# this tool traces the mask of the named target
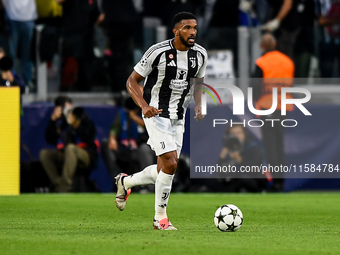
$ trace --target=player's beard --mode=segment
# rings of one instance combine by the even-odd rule
[[[186,40],[185,39],[179,32],[179,36],[180,40],[184,46],[188,47],[189,48],[193,47],[194,46],[194,42],[193,44],[189,44],[189,42],[187,41],[190,37],[186,38],[188,39]]]

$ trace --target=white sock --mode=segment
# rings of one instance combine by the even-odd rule
[[[143,170],[142,171],[126,177],[124,179],[124,185],[126,189],[129,189],[135,186],[142,185],[155,184],[158,174],[157,169],[157,165],[155,164],[147,167]]]
[[[165,173],[161,170],[158,175],[156,180],[155,187],[155,220],[159,220],[165,218],[167,218],[166,209],[168,202],[174,176],[175,175],[170,175]]]

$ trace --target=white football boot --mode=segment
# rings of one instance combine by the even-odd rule
[[[154,218],[153,224],[153,228],[157,230],[176,230],[178,229],[174,227],[171,223],[168,218],[164,218],[160,220],[155,220]]]
[[[121,211],[123,211],[125,208],[127,199],[131,192],[131,189],[126,190],[124,186],[124,184],[123,179],[128,175],[124,173],[120,173],[115,177],[116,181],[115,183],[117,187],[116,200],[115,199],[116,205],[116,207]]]

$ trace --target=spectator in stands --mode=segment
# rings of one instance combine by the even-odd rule
[[[38,14],[38,18],[36,21],[36,25],[42,25],[40,29],[40,40],[36,49],[39,53],[39,57],[41,62],[47,62],[47,66],[49,73],[53,73],[53,69],[56,69],[57,67],[53,65],[53,59],[54,55],[58,53],[60,46],[60,30],[62,23],[63,8],[61,4],[58,4],[56,0],[36,0],[37,10]]]
[[[13,70],[12,69],[13,65],[13,61],[9,57],[3,56],[4,57],[0,57],[0,61],[1,79],[1,85],[8,86],[19,86],[20,88],[21,94],[23,94],[25,90],[25,85],[24,81],[20,75]],[[0,52],[0,54],[5,52]]]
[[[276,50],[276,39],[270,34],[264,34],[261,39],[260,46],[263,52],[263,56],[256,60],[256,64],[253,78],[265,78],[259,82],[254,82],[253,87],[253,95],[255,104],[255,108],[259,110],[270,109],[272,105],[272,97],[273,87],[277,88],[278,100],[276,110],[270,115],[260,116],[264,123],[261,129],[262,133],[262,139],[264,146],[266,155],[267,163],[273,166],[285,165],[285,161],[284,144],[283,140],[284,136],[284,127],[278,121],[274,124],[266,119],[273,119],[282,120],[284,116],[281,116],[281,87],[291,87],[294,75],[294,63],[289,57]],[[273,189],[276,191],[283,191],[283,175],[279,173],[273,175],[274,179]],[[287,105],[287,111],[293,111],[293,105]],[[292,98],[291,94],[287,94],[286,98]]]
[[[37,17],[37,10],[35,0],[2,0],[5,8],[7,16],[6,25],[9,29],[9,46],[10,50],[9,54],[12,59],[15,59],[19,51],[19,55],[21,66],[21,73],[23,77],[25,84],[28,85],[30,84],[32,75],[32,70],[31,51],[34,28],[34,22]]]
[[[337,59],[339,64],[340,58],[340,1],[338,0],[330,1],[332,0],[323,0],[325,1],[318,0],[317,3],[318,22],[322,29],[320,35],[321,38],[319,46],[320,61],[320,65],[321,77],[326,78],[334,77],[333,71],[334,67],[335,60]]]
[[[57,146],[57,149],[43,149],[40,153],[40,160],[50,180],[54,186],[56,192],[67,192],[72,191],[73,177],[77,169],[88,176],[97,159],[97,147],[95,143],[95,138],[96,130],[94,124],[81,107],[77,107],[70,110],[71,103],[69,98],[64,98],[60,97],[56,99],[56,106],[52,115],[50,123],[46,130],[45,134],[47,142]],[[64,123],[66,119],[68,123]]]
[[[111,54],[109,62],[109,70],[111,89],[114,92],[118,92],[126,90],[126,81],[129,75],[129,71],[133,65],[133,46],[134,36],[136,32],[135,29],[140,27],[141,20],[135,8],[132,0],[118,1],[106,0],[102,0],[101,8],[102,12],[100,22],[106,30],[107,35],[109,42],[109,47],[111,51]]]
[[[6,50],[7,51],[9,51],[8,40],[6,32],[5,12],[6,14],[5,9],[2,1],[0,1],[0,47]]]
[[[264,27],[270,32],[275,32],[277,39],[277,49],[291,58],[293,58],[294,49],[296,41],[298,35],[302,25],[303,15],[303,11],[305,8],[305,0],[267,0],[273,10],[272,20],[269,21]]]
[[[91,91],[92,68],[92,64],[94,57],[93,49],[94,47],[94,25],[98,18],[99,14],[96,0],[91,1],[87,0],[55,0],[63,6],[63,13],[61,29],[62,42],[63,68],[62,82],[60,90],[65,91],[73,90],[80,91]]]
[[[227,129],[223,138],[223,147],[220,153],[219,164],[221,166],[229,166],[227,165],[235,166],[239,169],[242,166],[258,166],[263,165],[264,162],[261,148],[257,144],[250,136],[245,128],[240,123],[228,128]],[[227,180],[226,187],[228,191],[233,192],[247,191],[250,192],[259,192],[264,190],[266,185],[265,176],[260,173],[244,173],[240,174],[231,175],[232,180],[226,175],[220,176]]]
[[[2,59],[6,54],[4,48],[0,47],[0,59]]]
[[[138,163],[139,165],[135,169],[145,168],[146,166],[151,165],[155,161],[153,152],[146,143],[147,139],[147,135],[144,128],[145,126],[143,119],[139,116],[140,110],[131,97],[130,97],[125,100],[124,107],[120,110],[111,126],[108,140],[102,141],[101,149],[104,160],[110,174],[114,178],[119,173],[121,172],[118,161],[126,165],[128,169],[124,169],[124,172],[130,174],[134,173],[134,164]],[[143,128],[143,133],[139,133],[139,129]]]
[[[13,86],[19,86],[20,88],[20,95],[24,94],[26,88],[25,83],[21,75],[12,70],[13,64],[13,62],[10,57],[5,56],[5,52],[1,47],[0,50],[0,67],[1,75],[0,86],[8,86],[6,87]],[[20,105],[20,115],[23,116],[22,97],[20,99],[21,104]]]
[[[62,145],[62,141],[66,131],[68,127],[68,125],[66,117],[66,113],[73,108],[72,99],[66,96],[58,96],[54,101],[55,106],[52,113],[49,123],[45,130],[45,139],[47,143],[56,146],[56,148],[49,150],[45,149],[40,152],[40,159],[43,165],[44,158],[48,158],[52,155],[61,154]],[[58,170],[61,166],[55,167],[53,164],[51,173],[48,174],[52,183],[56,188],[59,184],[59,180],[58,182],[59,175],[57,174]]]
[[[202,44],[207,48],[212,50],[227,49],[232,50],[233,54],[233,65],[236,70],[237,66],[238,36],[237,29],[239,25],[239,0],[231,0],[227,1],[223,0],[218,0],[214,1],[206,1],[206,11],[204,19],[204,26],[208,26],[203,33],[198,36],[203,40]]]
[[[269,21],[269,11],[270,7],[267,1],[268,0],[256,0],[254,5],[255,5],[254,7],[256,11],[256,15],[258,22],[259,25],[263,25]]]
[[[73,108],[73,106],[72,99],[66,96],[58,96],[55,100],[54,102],[55,106],[48,125],[45,131],[45,136],[46,142],[52,145],[56,145],[56,146],[60,143],[62,143],[62,137],[68,126],[67,120],[66,117],[66,113]]]
[[[314,32],[315,10],[315,5],[314,0],[305,0],[303,5],[304,7],[301,13],[301,28],[297,37],[294,50],[294,54],[295,72],[295,78],[304,78],[309,76],[310,64],[312,55],[315,54],[314,45],[315,44],[314,39]]]

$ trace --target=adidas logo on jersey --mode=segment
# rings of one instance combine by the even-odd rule
[[[174,60],[171,61],[171,62],[167,64],[167,66],[171,66],[176,67],[176,64]]]

